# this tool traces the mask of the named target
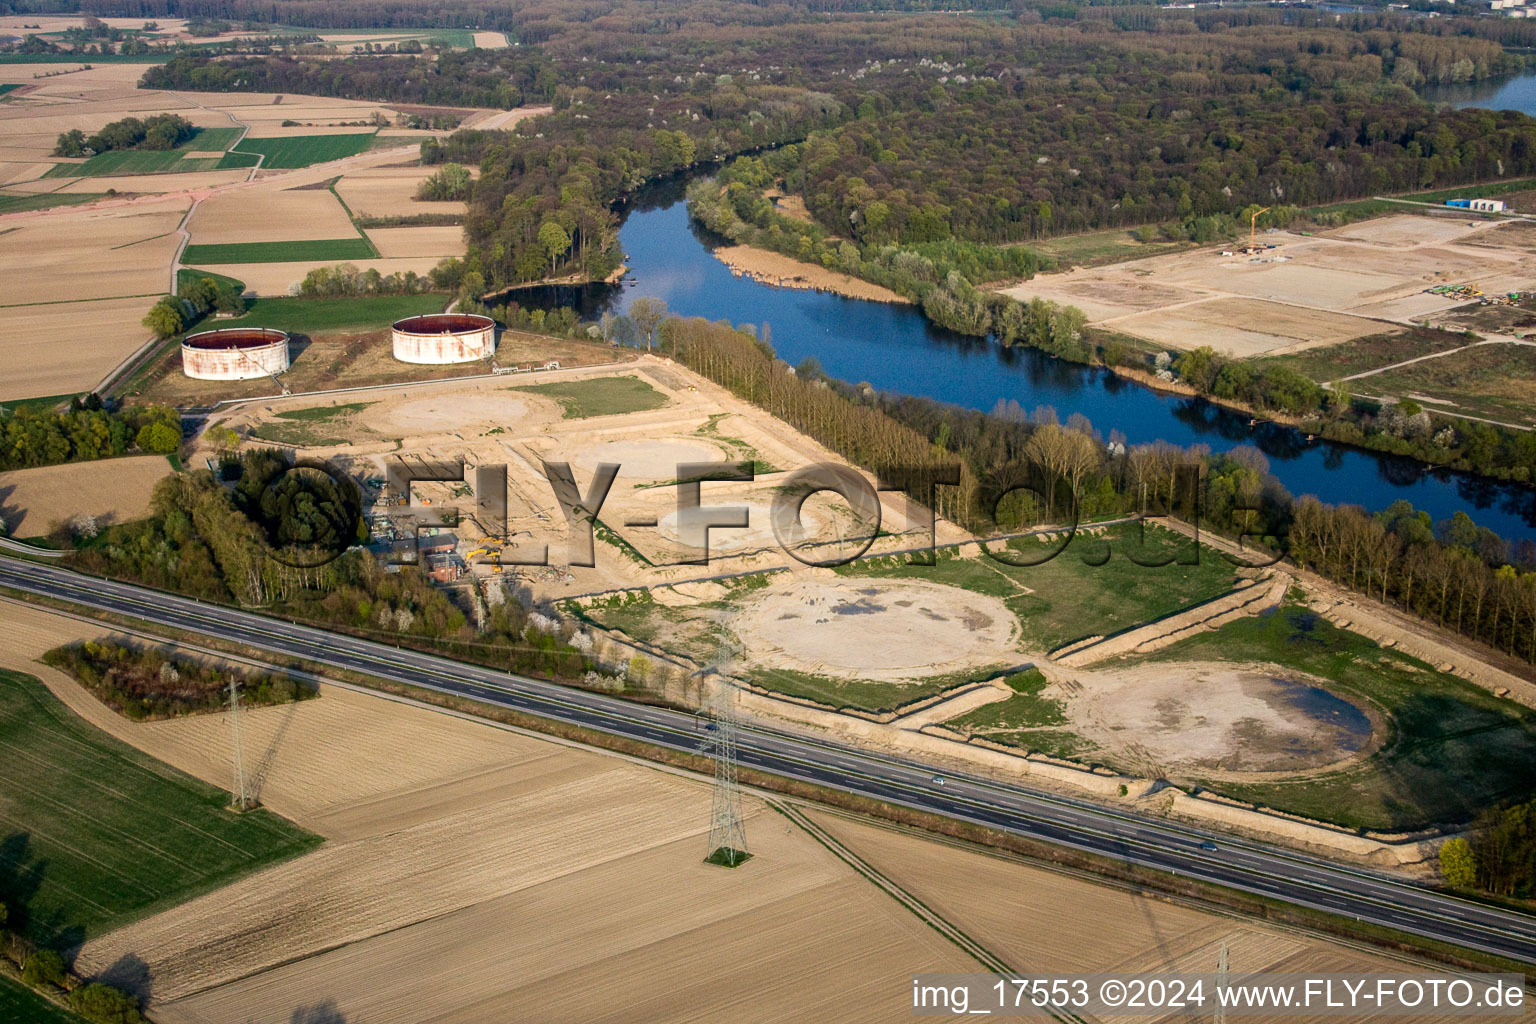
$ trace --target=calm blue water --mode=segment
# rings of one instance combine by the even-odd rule
[[[1297,431],[1265,424],[1250,429],[1248,419],[1200,400],[1162,395],[1101,370],[1065,363],[1028,348],[1009,348],[933,328],[914,308],[773,287],[734,277],[709,251],[716,242],[688,220],[680,181],[650,189],[631,206],[620,235],[632,269],[621,285],[566,289],[526,289],[513,296],[525,304],[576,303],[585,317],[624,307],[635,295],[662,297],[674,313],[769,326],[774,349],[792,365],[813,356],[830,375],[849,382],[868,382],[879,390],[918,395],[989,412],[999,400],[1016,401],[1027,411],[1038,405],[1053,405],[1062,419],[1081,411],[1104,435],[1117,428],[1131,444],[1162,440],[1180,445],[1205,444],[1217,452],[1248,444],[1266,453],[1272,473],[1295,495],[1312,494],[1331,504],[1357,504],[1378,511],[1401,497],[1440,520],[1460,510],[1509,539],[1536,537],[1536,490],[1488,483],[1453,473],[1426,471],[1418,462],[1369,454],[1321,442],[1308,443]]]
[[[1511,78],[1485,82],[1430,86],[1420,90],[1421,95],[1431,102],[1448,104],[1457,108],[1479,107],[1497,110],[1514,110],[1536,117],[1536,73],[1529,73]]]

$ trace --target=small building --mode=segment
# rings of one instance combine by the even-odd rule
[[[444,583],[451,582],[461,577],[467,567],[464,561],[454,554],[450,553],[426,554],[426,572],[434,581]]]
[[[439,532],[439,533],[419,535],[416,539],[417,548],[423,556],[428,556],[453,552],[457,549],[458,541],[456,534],[449,532]]]
[[[1473,199],[1471,202],[1471,209],[1475,211],[1484,212],[1502,212],[1505,208],[1505,204],[1502,200],[1482,199]]]

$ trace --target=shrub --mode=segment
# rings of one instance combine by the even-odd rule
[[[104,1024],[143,1024],[145,1019],[140,1012],[137,1000],[127,993],[101,982],[91,982],[69,993],[69,1001],[72,1008],[87,1020]]]
[[[21,972],[23,981],[36,989],[46,985],[63,986],[66,976],[66,967],[63,957],[56,951],[49,949],[43,949],[35,952],[27,958]]]

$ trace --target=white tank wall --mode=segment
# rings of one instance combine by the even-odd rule
[[[274,376],[288,370],[290,363],[288,338],[285,334],[279,339],[265,345],[240,348],[199,348],[182,344],[183,371],[186,376],[193,379],[230,381]]]
[[[420,364],[447,364],[473,361],[488,358],[495,351],[495,327],[493,323],[482,328],[435,334],[419,334],[396,329],[392,331],[394,357],[401,361]]]

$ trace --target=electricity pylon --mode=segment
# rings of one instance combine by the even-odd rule
[[[734,868],[748,857],[739,786],[736,737],[737,725],[735,688],[729,681],[717,676],[707,706],[709,732],[700,750],[714,761],[714,786],[707,860]]]
[[[253,805],[248,793],[243,761],[243,753],[239,712],[238,680],[232,673],[229,684],[229,702],[233,749],[233,783],[231,805],[236,811],[245,811]]]

